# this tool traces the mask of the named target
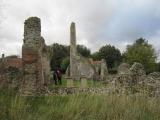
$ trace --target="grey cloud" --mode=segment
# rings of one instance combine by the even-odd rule
[[[1,27],[0,32],[0,51],[4,52],[9,55],[10,54],[20,54],[23,37],[23,24],[24,20],[31,16],[37,16],[41,18],[42,26],[42,35],[45,39],[47,44],[51,44],[57,42],[63,44],[69,44],[69,28],[72,21],[76,22],[77,30],[77,42],[80,44],[84,44],[88,47],[93,51],[97,51],[100,46],[107,44],[111,44],[114,45],[123,51],[125,50],[125,46],[131,43],[139,37],[144,37],[150,40],[148,42],[155,44],[155,42],[159,42],[160,35],[157,33],[160,29],[160,15],[159,0],[133,0],[135,1],[127,0],[71,0],[22,0],[4,0],[5,7],[3,7],[2,11],[5,19],[2,19]],[[154,46],[158,49],[157,45]],[[10,44],[12,42],[13,46]]]

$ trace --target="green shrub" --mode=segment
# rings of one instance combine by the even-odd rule
[[[62,70],[63,73],[65,73],[67,69],[67,67],[68,67],[70,62],[70,58],[69,57],[65,57],[67,58],[64,58],[60,66]]]

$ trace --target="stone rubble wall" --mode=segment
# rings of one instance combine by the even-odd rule
[[[71,23],[70,32],[70,77],[71,77],[76,80],[80,80],[81,76],[85,76],[90,79],[91,78],[93,77],[94,71],[93,66],[92,68],[91,64],[89,64],[88,60],[83,57],[77,53],[76,42],[76,32],[75,23]]]
[[[129,68],[130,70],[130,65],[126,63],[123,63],[119,65],[118,70],[118,74],[126,74],[130,72]]]
[[[77,72],[78,76],[77,80],[78,78],[78,80],[81,79],[82,76],[84,76],[88,79],[92,79],[94,74],[94,69],[91,64],[89,64],[88,60],[84,58],[81,56],[80,55],[80,59],[76,61],[75,65],[77,65],[77,70],[74,70]]]
[[[35,17],[30,17],[32,18],[27,19],[24,24],[24,43],[22,49],[23,70],[23,80],[22,85],[20,91],[21,95],[36,95],[41,94],[46,90],[44,90],[46,85],[49,84],[50,78],[50,73],[49,58],[47,58],[47,52],[48,52],[46,48],[45,42],[42,36],[41,35],[41,23],[39,18]]]
[[[57,94],[88,93],[105,94],[109,93],[128,94],[146,94],[150,96],[160,96],[160,73],[156,72],[146,75],[145,69],[144,69],[143,65],[139,63],[134,63],[130,68],[130,65],[126,63],[121,64],[118,69],[118,74],[113,77],[109,77],[106,63],[104,60],[100,61],[94,61],[83,57],[77,53],[76,44],[76,32],[75,23],[71,23],[70,33],[71,31],[70,46],[70,66],[68,69],[68,73],[70,81],[68,85],[73,86],[72,84],[73,80],[82,80],[83,82],[82,86],[85,88],[76,88],[72,87],[68,88],[56,88],[50,91],[47,90],[48,85],[51,83],[50,78],[50,58],[49,56],[50,52],[49,47],[46,46],[44,38],[41,35],[41,22],[39,18],[35,17],[30,17],[25,21],[24,26],[24,36],[22,50],[22,59],[13,57],[9,58],[4,58],[4,54],[0,61],[0,87],[14,88],[18,89],[20,86],[20,94],[24,96],[35,95],[52,94],[56,93]],[[86,79],[100,80],[106,81],[106,87],[96,88],[86,88],[86,86]]]
[[[100,67],[101,71],[100,69],[101,73],[100,74],[101,80],[104,80],[102,81],[106,80],[106,78],[108,75],[108,71],[106,62],[103,58],[101,61],[101,66]]]
[[[18,89],[19,86],[22,78],[22,59],[15,56],[16,57],[12,57],[8,56],[9,57],[2,57],[0,60],[0,88],[9,88]]]
[[[146,73],[142,64],[138,63],[134,63],[129,69],[128,65],[123,66],[121,70],[115,79],[114,78],[115,87],[117,90],[122,92],[127,93],[130,91],[132,93],[142,93],[146,94],[150,96],[160,96],[160,73],[158,72],[151,73],[148,75],[146,75]]]
[[[79,54],[77,53],[76,42],[76,30],[75,23],[71,23],[70,32],[70,65],[68,69],[69,70],[71,71],[66,73],[70,73],[70,77],[71,77],[75,80],[80,80],[82,76],[84,76],[89,79],[100,79],[104,80],[105,78],[105,74],[108,72],[107,67],[105,61],[102,61],[98,64],[100,65],[92,64],[89,59],[83,57]],[[102,71],[100,74],[99,71]],[[98,67],[98,71],[97,69]]]
[[[76,94],[84,93],[87,94],[100,94],[98,95],[103,94],[107,94],[105,95],[109,94],[114,93],[113,89],[109,89],[105,87],[99,88],[81,88],[72,87],[68,88],[55,88],[49,91],[46,95],[61,95]]]

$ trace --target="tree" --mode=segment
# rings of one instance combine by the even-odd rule
[[[160,73],[160,62],[156,63],[156,71],[159,71]]]
[[[156,56],[155,50],[152,45],[147,42],[149,41],[144,40],[146,39],[140,38],[136,40],[133,44],[134,45],[129,45],[128,44],[127,49],[123,56],[124,56],[124,60],[130,64],[133,64],[134,62],[138,62],[144,65],[145,68],[147,73],[154,71],[156,68],[155,64],[156,62],[157,57]]]
[[[93,60],[99,60],[97,61],[101,60],[100,53],[98,52],[96,52],[91,55],[91,56]]]
[[[85,57],[89,57],[91,52],[90,51],[86,46],[82,45],[77,45],[77,49],[78,53]]]
[[[51,52],[52,55],[50,56],[52,56],[50,65],[52,70],[56,69],[57,68],[61,68],[64,72],[67,68],[66,67],[68,63],[70,51],[70,46],[67,46],[56,43],[54,43],[54,44],[50,46]],[[90,55],[90,50],[86,47],[82,45],[77,45],[77,49],[78,53],[85,57],[89,57]]]
[[[118,66],[120,63],[122,59],[122,57],[119,49],[118,49],[113,46],[109,45],[104,45],[106,46],[102,46],[99,50],[99,55],[97,56],[101,59],[105,59],[108,67],[110,69]]]
[[[60,68],[62,62],[64,58],[68,57],[69,55],[69,47],[67,46],[61,45],[57,43],[54,43],[51,47],[52,51],[52,55],[51,64],[50,62],[51,66],[50,64],[52,70],[57,69],[55,68]]]
[[[70,63],[70,59],[71,58],[67,57],[63,59],[61,63],[61,66],[60,66],[63,72],[64,73],[65,73]]]

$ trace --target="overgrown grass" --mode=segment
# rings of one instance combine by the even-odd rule
[[[144,97],[128,96],[108,95],[93,95],[79,94],[64,96],[54,96],[32,97],[22,97],[16,96],[14,92],[9,92],[1,89],[0,94],[0,120],[160,120],[160,99],[156,99]]]
[[[99,81],[87,80],[87,86],[90,87],[101,87],[106,85],[102,84],[102,81]],[[51,81],[52,83],[50,86],[51,89],[54,88],[58,87],[56,88],[61,87],[62,88],[67,87],[67,80],[63,78],[62,79],[62,85],[57,84],[59,85],[55,85],[54,80]],[[81,81],[79,80],[75,80],[73,81],[74,87],[81,87]]]

